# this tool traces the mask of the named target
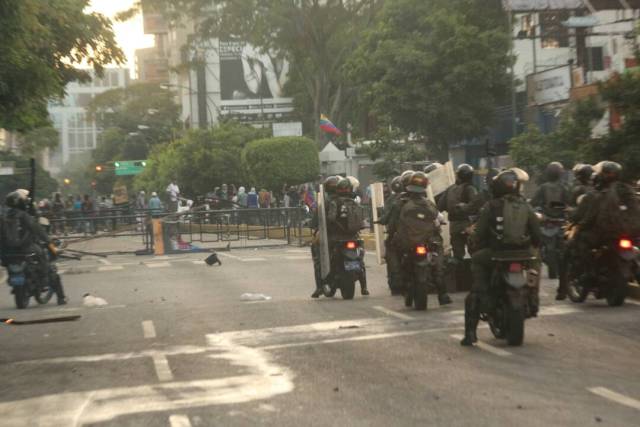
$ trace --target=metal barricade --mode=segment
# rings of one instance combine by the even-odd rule
[[[261,209],[196,210],[168,215],[163,220],[163,230],[165,251],[181,251],[204,250],[227,248],[232,245],[236,247],[247,248],[278,246],[294,244],[302,245],[306,234],[304,224],[308,218],[303,209],[299,208],[265,208]]]

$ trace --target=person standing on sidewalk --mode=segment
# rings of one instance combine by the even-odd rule
[[[180,195],[180,190],[178,186],[175,182],[175,179],[172,179],[169,185],[167,186],[166,191],[169,200],[168,207],[168,211],[171,213],[176,213],[178,206],[178,202]]]

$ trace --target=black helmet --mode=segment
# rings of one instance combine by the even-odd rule
[[[427,176],[424,172],[414,172],[409,179],[406,188],[407,191],[411,193],[424,194],[429,184],[429,180]]]
[[[333,194],[336,192],[336,188],[338,183],[341,179],[341,177],[337,176],[330,176],[325,180],[323,184],[324,190],[327,194]]]
[[[403,188],[401,176],[396,176],[391,182],[391,190],[395,193],[397,194],[402,192]]]
[[[593,168],[595,173],[604,184],[608,184],[619,180],[622,171],[622,167],[619,163],[611,161],[602,161]]]
[[[424,170],[424,173],[428,174],[442,167],[442,164],[441,164],[437,162],[433,162],[424,167],[423,172]]]
[[[462,164],[457,168],[456,173],[456,175],[457,179],[461,182],[470,182],[472,178],[474,173],[474,169],[471,165],[467,164]]]
[[[494,197],[501,197],[508,194],[517,194],[519,191],[520,183],[517,174],[512,170],[508,169],[500,173],[493,178],[492,190]]]
[[[580,182],[584,184],[588,183],[591,179],[593,174],[593,167],[588,164],[577,164],[573,169],[574,177]]]
[[[565,173],[564,167],[561,163],[557,162],[552,162],[547,165],[546,172],[547,176],[550,181],[557,181],[563,177],[561,176]]]
[[[6,197],[6,206],[12,208],[18,209],[26,211],[30,201],[29,196],[29,191],[23,189],[19,189],[9,193]]]
[[[404,172],[403,172],[400,177],[401,177],[401,183],[404,189],[406,190],[406,188],[412,176],[412,175],[416,172],[412,170],[408,170]]]
[[[353,193],[353,186],[350,180],[346,178],[341,178],[337,184],[336,189],[336,193],[342,195],[349,195]]]

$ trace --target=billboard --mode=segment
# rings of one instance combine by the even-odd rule
[[[284,117],[293,110],[292,98],[284,98],[284,86],[288,80],[289,63],[279,54],[259,50],[249,44],[242,41],[230,39],[231,40],[219,40],[221,111],[225,115],[248,116],[259,116],[265,119],[274,119]]]
[[[572,72],[570,66],[568,65],[551,69],[527,76],[527,86],[528,104],[529,106],[549,104],[569,100],[572,84]]]

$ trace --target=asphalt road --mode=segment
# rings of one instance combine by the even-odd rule
[[[524,347],[511,348],[493,338],[487,328],[480,330],[481,347],[464,348],[457,343],[463,330],[463,294],[454,295],[455,304],[439,309],[434,298],[425,314],[406,310],[401,299],[388,296],[383,267],[375,266],[375,257],[368,256],[371,296],[348,301],[309,298],[313,285],[309,250],[290,248],[237,251],[224,254],[222,267],[206,267],[201,254],[161,257],[116,256],[101,260],[93,258],[61,264],[70,304],[62,308],[52,305],[16,311],[7,286],[0,295],[0,316],[24,320],[80,313],[80,321],[26,326],[0,324],[0,426],[244,426],[253,425],[296,426],[379,426],[402,425],[456,426],[636,426],[640,419],[640,327],[640,306],[631,303],[615,310],[594,299],[582,305],[553,302],[553,283],[544,282],[542,316],[527,322]],[[82,306],[85,292],[105,299],[109,305],[100,308]],[[240,295],[247,292],[267,294],[271,301],[241,302]]]

